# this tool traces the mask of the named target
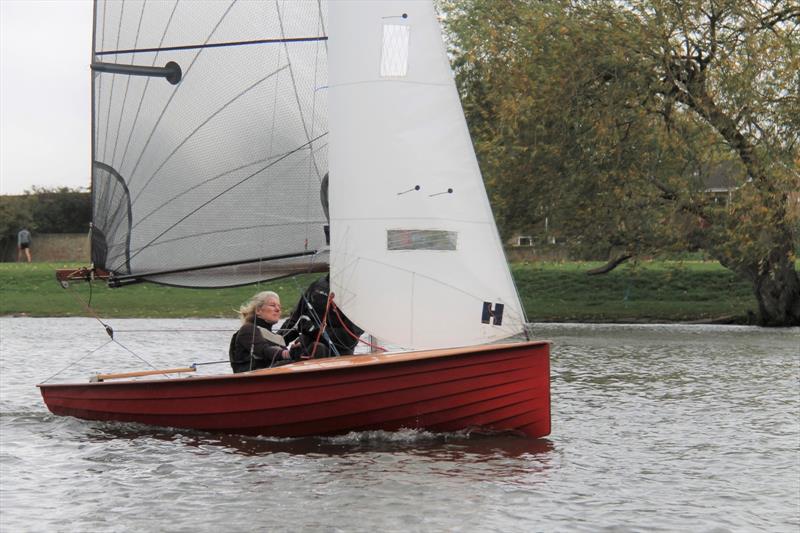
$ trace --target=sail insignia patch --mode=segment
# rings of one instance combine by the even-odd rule
[[[505,304],[499,303],[493,305],[491,302],[483,302],[482,315],[482,323],[489,324],[491,319],[492,324],[498,326],[502,324],[503,313]]]

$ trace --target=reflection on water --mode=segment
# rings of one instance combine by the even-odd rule
[[[798,531],[800,527],[800,356],[800,330],[765,330],[749,327],[689,326],[535,325],[537,336],[552,339],[553,434],[546,439],[532,440],[504,434],[401,432],[362,432],[333,437],[286,439],[235,436],[125,424],[86,421],[48,414],[34,385],[62,369],[56,380],[84,380],[94,371],[141,370],[144,362],[116,345],[85,356],[108,340],[96,321],[80,319],[0,319],[0,531],[119,531],[142,530],[184,531],[321,530],[368,531],[553,531]],[[238,324],[229,320],[117,320],[113,325],[125,347],[158,367],[174,367],[197,361],[225,360],[229,334]],[[220,368],[201,367],[201,373],[213,373]]]
[[[325,437],[283,438],[233,435],[150,427],[137,424],[97,423],[99,425],[85,436],[94,443],[126,438],[131,441],[152,439],[168,442],[180,441],[181,445],[199,447],[216,447],[222,450],[247,456],[256,456],[283,453],[294,455],[321,455],[336,456],[352,453],[395,453],[399,452],[440,457],[460,458],[469,455],[487,457],[504,457],[539,456],[545,463],[547,454],[553,450],[553,443],[547,439],[529,439],[515,434],[458,432],[454,433],[436,433],[414,430],[404,430],[396,432],[375,431],[353,432],[345,435]]]

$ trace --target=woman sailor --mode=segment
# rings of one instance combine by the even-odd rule
[[[229,353],[231,365],[234,373],[244,372],[289,363],[296,360],[308,358],[303,347],[299,345],[288,348],[283,337],[272,331],[272,327],[280,320],[281,314],[280,298],[274,291],[264,291],[258,293],[239,309],[242,325],[236,334],[232,337]],[[325,347],[315,344],[313,352],[316,357],[326,357],[329,353]]]

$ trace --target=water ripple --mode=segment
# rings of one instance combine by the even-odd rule
[[[55,380],[84,380],[93,371],[141,369],[141,362],[116,349],[103,350],[71,365],[107,339],[93,320],[1,318],[0,357],[0,531],[167,531],[171,532],[279,530],[369,531],[709,531],[797,532],[800,527],[800,357],[800,330],[764,330],[750,327],[678,326],[538,325],[538,335],[552,339],[553,435],[536,441],[507,435],[441,434],[422,431],[357,432],[335,437],[292,439],[234,436],[124,424],[85,421],[49,415],[34,384],[67,367]],[[180,366],[195,361],[222,358],[234,320],[117,321],[113,324],[128,345],[157,365]],[[180,328],[220,330],[194,334],[192,344],[174,347],[172,334],[137,333],[131,330]],[[43,327],[60,332],[49,346],[38,345]],[[38,365],[22,364],[36,350]]]

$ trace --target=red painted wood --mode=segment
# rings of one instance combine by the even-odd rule
[[[345,433],[354,430],[415,428],[439,431],[452,431],[476,427],[518,431],[533,437],[542,437],[550,433],[549,345],[544,342],[525,343],[399,354],[356,356],[310,362],[267,370],[234,375],[76,384],[41,384],[40,388],[45,403],[54,414],[74,416],[85,419],[137,422],[154,425],[233,433],[278,436],[297,436]]]

